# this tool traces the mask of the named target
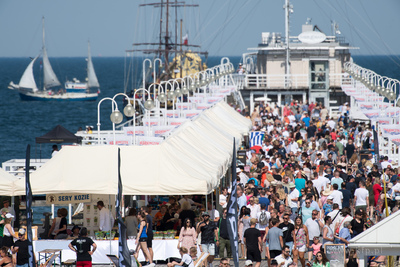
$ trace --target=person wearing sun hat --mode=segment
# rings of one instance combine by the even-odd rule
[[[202,215],[202,221],[197,225],[197,229],[196,230],[198,235],[201,231],[201,245],[202,251],[209,254],[208,259],[207,257],[208,264],[212,264],[213,261],[215,256],[216,250],[216,246],[219,246],[218,229],[217,225],[212,221],[210,221],[210,216],[208,212],[203,212]]]

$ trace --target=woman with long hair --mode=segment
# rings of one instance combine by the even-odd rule
[[[330,267],[330,265],[329,261],[326,256],[324,252],[323,251],[319,251],[316,255],[314,262],[312,266],[315,267]]]
[[[240,219],[242,220],[243,228],[241,237],[242,243],[241,242],[242,250],[242,257],[246,257],[244,256],[247,255],[246,250],[245,243],[244,245],[243,239],[244,233],[249,227],[250,229],[250,218],[251,220],[250,213],[250,208],[245,207],[244,214],[244,216]]]
[[[137,217],[139,222],[137,238],[136,239],[136,251],[135,255],[138,259],[140,248],[147,259],[151,262],[149,263],[152,264],[152,259],[149,252],[147,245],[147,237],[148,239],[147,232],[147,221],[145,213],[142,211],[138,213]]]
[[[242,206],[239,213],[238,228],[238,233],[239,243],[241,243],[241,249],[243,258],[245,254],[244,253],[244,245],[242,237],[244,233],[243,229],[244,227],[242,219],[244,217],[245,213],[247,207],[246,206]]]
[[[294,245],[293,252],[293,259],[296,264],[297,264],[299,257],[302,266],[305,266],[305,258],[304,256],[306,251],[308,251],[308,245],[309,235],[307,227],[303,224],[302,217],[298,215],[295,219],[295,228],[293,232],[293,240]]]
[[[8,254],[9,247],[4,246],[0,248],[0,257],[1,255],[0,266],[3,267],[11,267],[13,266],[12,261]]]
[[[15,233],[13,227],[11,226],[12,218],[14,217],[12,214],[8,213],[6,215],[5,224],[3,232],[3,246],[9,248],[11,248],[14,244],[14,238],[18,239],[18,235],[16,234]]]
[[[346,267],[358,267],[359,265],[359,259],[357,258],[356,249],[351,249],[349,255],[349,256],[346,260],[345,258]]]
[[[375,206],[371,204],[374,203],[375,199],[373,188],[373,184],[372,177],[367,177],[366,184],[366,189],[368,190],[369,194],[369,201],[370,205],[369,206],[369,210],[366,210],[366,214],[369,218],[373,218],[374,207]]]
[[[127,237],[132,236],[136,237],[137,235],[138,223],[137,214],[137,210],[134,208],[130,208],[128,214],[125,218],[125,222],[127,227]]]
[[[195,229],[193,226],[192,222],[189,218],[185,218],[184,222],[180,231],[179,239],[177,247],[179,250],[182,246],[188,250],[192,247],[196,246],[197,234]]]

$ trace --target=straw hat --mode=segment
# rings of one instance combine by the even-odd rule
[[[332,192],[329,187],[327,188],[323,191],[322,192],[323,195],[328,196],[332,193]]]

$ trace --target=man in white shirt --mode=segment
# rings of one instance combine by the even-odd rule
[[[318,195],[321,195],[322,184],[320,180],[318,180],[318,173],[316,172],[313,173],[313,178],[311,180],[313,184],[313,186],[317,189],[318,193]]]
[[[219,204],[223,207],[221,208],[226,208],[227,206],[227,198],[228,190],[225,186],[225,188],[223,188],[221,194],[219,196]]]
[[[285,245],[284,245],[282,250],[282,254],[278,255],[275,259],[278,263],[278,267],[282,267],[280,266],[286,267],[293,262],[292,258],[290,256],[290,250],[289,246]]]
[[[390,162],[388,160],[388,156],[386,156],[383,158],[383,162],[382,160],[381,165],[382,169],[386,169],[390,164]]]
[[[249,200],[250,202],[251,203],[246,206],[250,209],[250,217],[253,218],[257,218],[258,211],[259,213],[261,209],[260,210],[260,206],[259,204],[255,204],[254,198],[256,197],[252,196]]]
[[[336,184],[332,184],[333,190],[330,196],[332,199],[333,203],[337,203],[339,205],[339,209],[342,209],[343,195],[341,191],[338,191],[338,185]]]
[[[249,177],[244,173],[242,169],[238,168],[236,169],[237,175],[238,175],[240,179],[240,183],[244,186],[246,185],[249,179]]]
[[[359,188],[356,189],[354,193],[354,205],[356,210],[363,209],[365,213],[369,208],[369,193],[367,189],[365,187],[366,185],[364,181],[360,181],[359,184]]]
[[[320,182],[321,186],[321,191],[325,190],[329,187],[330,189],[330,185],[331,181],[326,177],[327,176],[321,175],[319,176],[318,177],[318,181]]]
[[[107,232],[111,230],[114,224],[114,219],[110,211],[104,206],[104,202],[102,201],[98,201],[97,204],[97,208],[98,208],[100,212],[99,217],[99,227],[100,231],[105,231]]]
[[[324,225],[323,223],[318,217],[319,214],[317,210],[313,210],[312,213],[312,217],[307,219],[305,223],[304,223],[308,230],[309,238],[308,244],[306,244],[307,249],[308,247],[309,255],[309,260],[311,259],[312,249],[313,240],[315,236],[318,236],[319,237],[321,233],[321,229]]]
[[[289,195],[290,203],[290,207],[293,215],[297,214],[298,208],[298,199],[300,195],[300,192],[294,187],[296,187],[294,183],[292,182],[290,182],[289,185],[290,191]]]

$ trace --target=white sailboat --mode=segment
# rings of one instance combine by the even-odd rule
[[[8,88],[18,91],[21,99],[30,101],[34,100],[39,101],[48,101],[52,100],[63,101],[95,101],[98,96],[100,86],[92,62],[90,50],[90,43],[88,43],[87,74],[87,78],[85,82],[81,82],[75,78],[71,81],[67,81],[65,84],[65,88],[60,88],[61,84],[53,70],[50,63],[45,45],[44,17],[42,21],[43,25],[43,36],[42,40],[43,44],[42,48],[43,70],[43,89],[41,90],[37,87],[33,72],[33,67],[35,62],[39,56],[35,57],[30,63],[21,77],[19,84],[16,84],[10,81]],[[97,88],[96,92],[90,92],[90,88]]]

